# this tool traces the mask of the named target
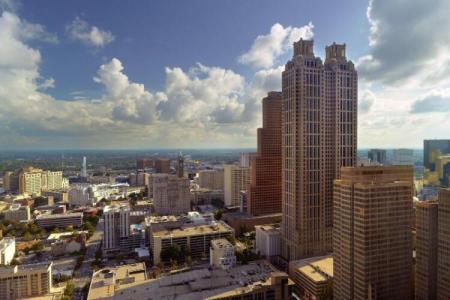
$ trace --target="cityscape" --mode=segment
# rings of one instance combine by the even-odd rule
[[[234,1],[100,1],[58,2],[47,0],[0,0],[0,300],[28,299],[41,300],[138,300],[353,300],[450,299],[450,187],[449,74],[446,68],[450,46],[449,33],[429,33],[442,25],[449,25],[450,2],[432,0],[427,8],[417,3],[348,0],[342,3],[262,0]]]

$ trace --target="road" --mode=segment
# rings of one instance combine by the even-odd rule
[[[82,300],[84,295],[79,292],[85,285],[90,283],[91,278],[92,274],[91,264],[95,259],[95,253],[100,247],[103,236],[103,219],[100,219],[96,227],[96,229],[92,237],[87,241],[86,246],[86,251],[85,258],[82,265],[79,270],[75,272],[73,281],[76,288],[76,292],[73,298]]]

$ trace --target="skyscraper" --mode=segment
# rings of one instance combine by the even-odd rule
[[[173,214],[177,215],[189,212],[191,208],[190,202],[191,198],[190,193],[190,182],[188,178],[182,177],[181,178],[175,175],[165,174],[152,174],[152,184],[153,202],[156,213],[160,215],[169,215]]]
[[[368,158],[373,162],[381,164],[385,164],[386,162],[386,150],[382,149],[370,149],[368,152]]]
[[[435,168],[434,161],[438,155],[450,154],[450,140],[424,140],[424,153],[423,151],[424,159],[424,167],[430,170],[431,171],[435,171]]]
[[[224,203],[226,207],[236,207],[240,205],[241,201],[241,192],[246,190],[250,182],[250,168],[233,165],[224,165]]]
[[[103,252],[106,254],[116,253],[120,252],[120,244],[121,240],[128,238],[130,234],[130,225],[129,221],[130,211],[129,207],[125,205],[113,205],[109,206],[106,206],[103,210],[104,225],[103,246]]]
[[[440,189],[438,199],[439,203],[438,214],[438,262],[437,295],[438,295],[437,299],[450,299],[450,189]]]
[[[352,62],[345,57],[345,45],[332,44],[326,48],[326,59],[324,64],[320,58],[315,56],[313,50],[313,41],[301,40],[294,43],[294,56],[286,65],[282,77],[283,106],[282,111],[282,236],[282,254],[288,261],[329,252],[332,248],[332,198],[333,180],[339,177],[341,166],[352,166],[356,164],[357,98],[357,73]]]
[[[87,178],[87,163],[86,158],[84,155],[82,163],[81,174],[80,174],[82,178]]]
[[[257,130],[257,153],[251,160],[251,172],[248,199],[248,212],[253,215],[277,213],[281,213],[281,167],[282,163],[281,156],[281,122],[282,96],[282,92],[269,92],[267,97],[262,100],[263,120],[263,126]]]
[[[334,262],[333,295],[335,300],[370,299],[411,299],[412,293],[412,264],[413,260],[411,223],[413,190],[413,166],[392,166],[388,167],[373,166],[369,167],[350,167],[341,169],[341,179],[334,181],[334,213],[333,252]]]

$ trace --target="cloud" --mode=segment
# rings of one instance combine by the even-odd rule
[[[375,94],[369,90],[365,90],[359,100],[358,107],[358,112],[361,114],[365,114],[369,113],[372,107],[375,102],[376,98]]]
[[[309,39],[313,38],[313,25],[311,22],[303,27],[284,27],[278,23],[274,24],[268,34],[258,36],[253,43],[249,51],[241,55],[238,60],[241,64],[251,65],[257,68],[272,68],[277,58],[288,51],[292,46],[293,42],[299,40],[300,38]]]
[[[74,40],[79,41],[87,45],[99,48],[103,47],[110,43],[114,41],[115,36],[109,31],[102,30],[95,26],[90,26],[86,21],[77,17],[65,28],[70,38]]]
[[[450,2],[446,0],[431,0],[427,1],[417,0],[383,1],[379,0],[370,0],[367,15],[370,25],[369,52],[358,60],[357,67],[362,78],[368,81],[378,81],[384,84],[395,86],[401,84],[435,84],[450,74],[449,64],[450,37],[447,30],[450,26],[450,19],[447,12],[450,11]]]
[[[19,0],[0,0],[0,12],[5,11],[9,11],[14,12],[19,8],[21,4]]]
[[[410,112],[415,114],[435,112],[450,112],[450,95],[440,94],[434,93],[429,95],[428,95],[421,99],[415,101],[412,106]]]

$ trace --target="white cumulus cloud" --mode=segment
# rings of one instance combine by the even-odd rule
[[[110,43],[114,41],[115,37],[110,31],[103,30],[98,28],[99,27],[89,25],[86,21],[78,17],[77,17],[65,28],[70,38],[81,42],[87,45],[97,47],[103,47]]]

